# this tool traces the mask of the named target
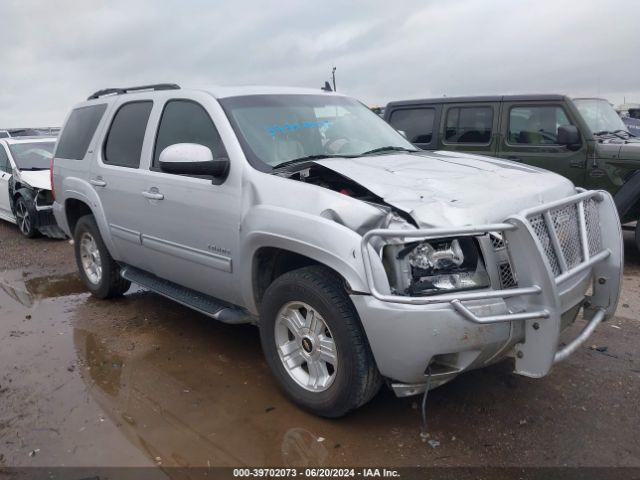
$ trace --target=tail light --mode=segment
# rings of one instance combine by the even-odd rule
[[[50,173],[51,193],[52,197],[55,202],[54,178],[54,157],[52,156],[50,163]]]

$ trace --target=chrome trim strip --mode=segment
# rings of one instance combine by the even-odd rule
[[[232,273],[232,261],[230,257],[206,251],[201,250],[159,238],[142,234],[142,245],[152,250],[168,255],[196,263],[203,266],[223,271],[228,273]]]
[[[137,231],[129,229],[113,224],[109,224],[109,227],[113,236],[122,240],[123,240],[140,245],[141,243],[141,233]]]

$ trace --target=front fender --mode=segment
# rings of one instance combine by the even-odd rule
[[[260,205],[251,209],[245,216],[241,225],[241,243],[240,247],[241,257],[247,261],[240,262],[239,276],[245,304],[250,311],[256,313],[257,309],[252,283],[253,264],[257,250],[263,247],[270,247],[282,249],[308,257],[334,270],[344,278],[353,292],[369,293],[360,250],[361,236],[343,225],[322,217],[280,207]]]
[[[614,197],[615,204],[622,223],[638,220],[637,215],[640,208],[640,170],[637,170],[628,177],[623,185],[616,193]]]

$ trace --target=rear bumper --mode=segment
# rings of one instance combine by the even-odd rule
[[[623,258],[620,223],[611,196],[604,192],[583,192],[568,198],[521,212],[498,224],[447,230],[420,230],[409,232],[372,231],[363,237],[363,255],[372,295],[352,295],[352,300],[358,311],[381,374],[396,383],[396,392],[404,395],[418,393],[424,389],[426,369],[430,367],[433,386],[443,383],[463,371],[487,365],[507,356],[515,356],[515,372],[529,377],[541,377],[547,374],[554,363],[565,358],[581,344],[601,321],[615,312],[620,288]],[[507,243],[518,279],[517,288],[499,289],[425,297],[412,297],[391,295],[381,262],[370,242],[372,238],[429,238],[467,234],[481,235],[493,231],[501,231]],[[583,333],[560,350],[560,333],[577,315],[582,306],[589,324]],[[569,244],[564,217],[559,220],[550,218],[567,208],[576,209],[575,232],[577,246]],[[549,229],[541,233],[538,224],[541,218],[552,219]],[[586,204],[597,209],[597,220],[585,213]],[[567,251],[567,246],[579,249],[580,255]],[[592,241],[596,230],[601,241]]]

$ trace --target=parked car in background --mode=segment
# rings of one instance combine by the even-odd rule
[[[0,219],[11,222],[16,223],[21,233],[30,239],[40,233],[55,238],[65,238],[64,234],[57,226],[52,211],[53,200],[50,181],[49,168],[55,144],[55,137],[30,137],[6,138],[0,139]]]
[[[361,102],[340,94],[274,87],[215,88],[208,91],[182,90],[176,84],[102,90],[73,108],[64,124],[51,167],[56,196],[53,210],[63,231],[73,237],[78,270],[88,289],[100,299],[124,294],[132,281],[225,323],[257,323],[267,363],[286,394],[301,406],[321,416],[338,417],[372,399],[384,381],[400,396],[417,394],[448,381],[461,373],[512,356],[516,373],[540,378],[584,342],[599,322],[615,312],[621,282],[622,250],[620,227],[612,197],[607,192],[577,190],[569,180],[545,170],[458,152],[421,152]],[[558,337],[583,309],[589,324],[581,334],[561,345]]]
[[[27,128],[0,128],[0,138],[14,137],[37,136],[55,136],[59,133],[60,129],[59,127],[29,127]]]
[[[611,105],[605,99],[589,98],[572,99],[562,95],[518,95],[476,97],[440,98],[392,102],[387,105],[384,118],[393,126],[404,133],[413,144],[424,150],[445,150],[494,156],[543,168],[563,175],[580,187],[588,189],[603,189],[613,194],[621,221],[636,231],[636,242],[640,249],[640,224],[631,225],[640,218],[640,140],[629,131]]]

